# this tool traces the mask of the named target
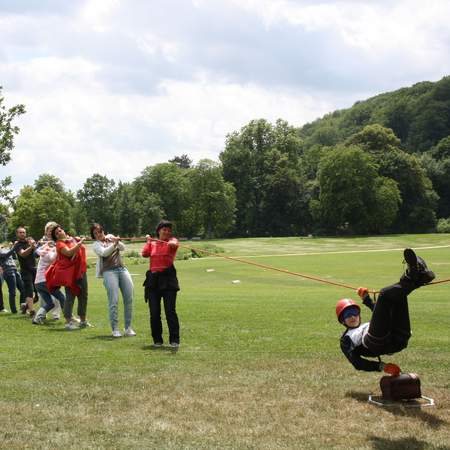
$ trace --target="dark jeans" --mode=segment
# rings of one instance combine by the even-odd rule
[[[21,275],[23,283],[26,298],[33,298],[35,293],[34,280],[36,276],[36,269],[32,269],[28,270],[21,270]]]
[[[407,347],[411,332],[407,296],[415,287],[410,284],[400,282],[382,289],[374,308],[368,331],[363,341],[364,345],[376,355],[397,353]]]
[[[162,332],[161,309],[161,298],[163,299],[166,318],[169,331],[169,343],[180,343],[179,330],[179,323],[176,311],[176,301],[177,291],[169,291],[151,290],[149,293],[149,297],[150,323],[152,336],[154,343],[163,343]]]
[[[77,296],[78,300],[77,311],[78,316],[82,317],[86,316],[88,296],[88,291],[87,276],[84,272],[82,279],[78,280],[81,291],[79,295]],[[64,316],[67,319],[71,319],[72,315],[75,298],[68,287],[65,288],[66,297],[63,310]]]
[[[20,293],[20,303],[25,303],[25,295],[23,283],[20,274],[17,272],[13,272],[11,273],[4,273],[3,277],[8,287],[9,295],[9,302],[10,308],[12,313],[17,313],[16,302],[16,288]]]
[[[47,287],[45,282],[41,282],[39,283],[35,283],[35,286],[38,293],[42,298],[44,302],[43,307],[47,313],[48,312],[55,307],[54,303],[52,299],[52,296],[56,298],[60,303],[62,309],[65,303],[65,297],[63,293],[58,289],[54,290],[51,295]]]

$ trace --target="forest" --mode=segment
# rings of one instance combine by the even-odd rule
[[[217,162],[206,159],[194,163],[186,153],[166,162],[147,167],[131,182],[117,181],[97,173],[85,180],[82,187],[76,193],[66,189],[63,180],[49,173],[39,174],[31,185],[23,186],[18,196],[13,197],[8,189],[11,179],[0,180],[1,212],[0,219],[5,233],[12,237],[15,227],[25,225],[33,237],[40,237],[46,220],[56,220],[73,233],[86,235],[90,222],[101,222],[108,231],[124,236],[135,236],[150,233],[161,218],[173,220],[178,236],[211,238],[246,236],[357,235],[399,233],[450,232],[450,76],[436,82],[424,82],[357,102],[350,108],[335,111],[301,127],[294,127],[281,118],[273,124],[264,119],[252,120],[241,129],[228,133]],[[20,131],[13,124],[14,118],[26,112],[23,104],[6,109],[0,89],[0,165],[8,164],[13,150],[13,137]]]

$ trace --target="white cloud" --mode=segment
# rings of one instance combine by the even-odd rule
[[[0,51],[0,80],[8,104],[24,103],[28,112],[20,120],[21,132],[17,138],[12,162],[2,169],[1,177],[11,173],[17,187],[32,182],[40,173],[49,172],[61,177],[69,188],[78,189],[89,175],[98,172],[117,179],[132,180],[146,166],[187,152],[195,161],[207,157],[215,159],[223,148],[226,134],[239,129],[252,119],[263,118],[273,122],[279,117],[299,126],[324,114],[385,90],[398,88],[426,79],[435,80],[450,72],[450,29],[446,23],[450,13],[450,3],[437,0],[368,1],[218,0],[168,0],[164,2],[121,2],[117,0],[90,0],[55,12],[51,2],[40,10],[35,1],[30,8],[0,9],[2,44]]]

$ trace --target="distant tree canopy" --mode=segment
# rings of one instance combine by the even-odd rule
[[[418,232],[448,229],[450,221],[450,76],[436,83],[425,82],[358,102],[353,107],[331,113],[298,129],[280,119],[273,124],[264,119],[254,120],[228,135],[219,162],[204,159],[195,164],[187,154],[174,157],[168,162],[145,167],[139,176],[129,183],[117,182],[99,173],[89,177],[76,194],[66,190],[62,181],[51,174],[41,174],[31,186],[25,186],[11,205],[10,228],[20,224],[28,226],[33,234],[43,233],[43,226],[48,219],[61,221],[64,226],[79,233],[86,233],[92,221],[101,222],[107,231],[126,236],[154,233],[156,224],[163,218],[171,219],[179,236],[202,236],[210,238],[229,236],[277,236],[307,234],[352,234]],[[7,163],[12,145],[12,136],[19,131],[11,126],[11,120],[24,110],[20,107],[6,111],[3,106],[0,127],[0,131],[5,137],[0,163]],[[8,216],[8,209],[2,205],[2,217]]]
[[[13,122],[16,118],[25,113],[25,109],[24,105],[16,105],[7,109],[4,103],[5,100],[2,94],[2,86],[0,86],[0,165],[5,166],[11,159],[11,153],[14,147],[14,137],[19,133],[19,128],[13,125]],[[0,179],[0,199],[7,199],[8,201],[11,193],[10,186],[12,181],[10,177]]]

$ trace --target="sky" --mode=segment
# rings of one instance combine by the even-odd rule
[[[15,122],[20,128],[10,164],[0,168],[0,179],[11,175],[15,193],[44,173],[56,175],[73,191],[80,189],[87,178],[97,173],[119,181],[132,181],[147,167],[187,153],[195,163],[204,158],[216,160],[224,148],[227,134],[239,130],[251,120],[262,118],[274,123],[280,117],[295,126],[301,126],[337,109],[348,108],[356,101],[423,81],[436,81],[450,74],[450,3],[446,0],[318,0],[0,0],[0,81],[7,106],[23,103],[28,111]]]

